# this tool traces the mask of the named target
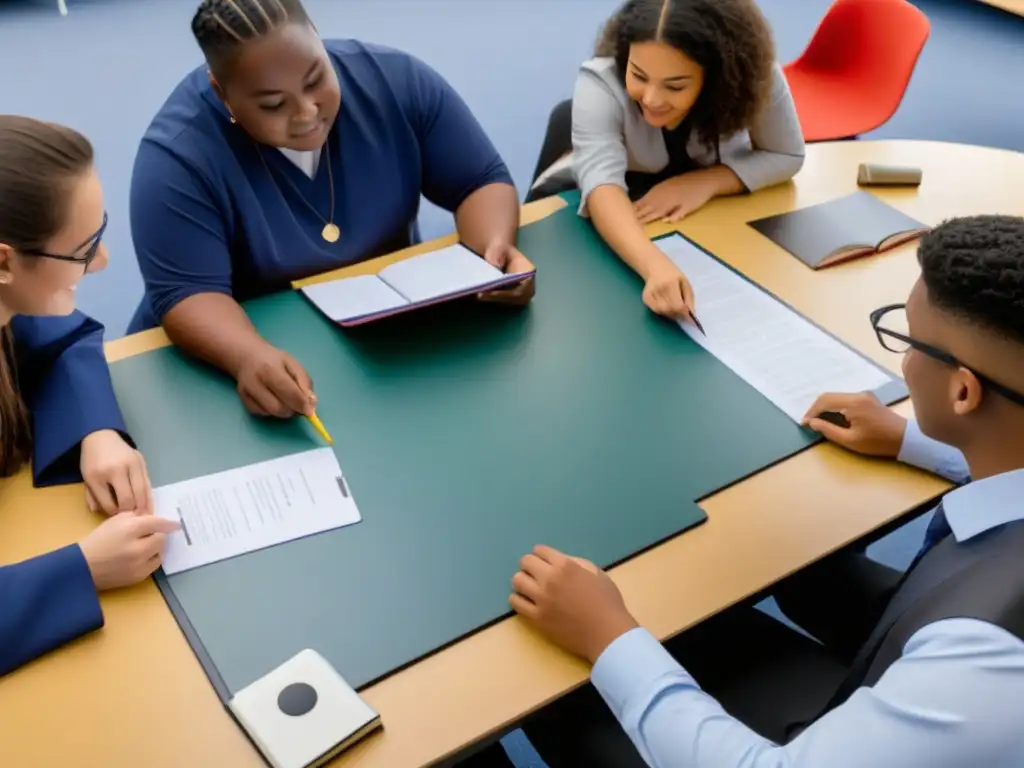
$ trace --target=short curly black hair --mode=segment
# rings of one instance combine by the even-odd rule
[[[1006,215],[980,215],[949,219],[923,237],[919,244],[918,253],[922,279],[931,303],[939,309],[1009,340],[1024,343],[1024,218]]]
[[[767,105],[771,96],[775,51],[771,28],[754,0],[626,0],[605,26],[595,52],[596,56],[609,56],[615,59],[620,77],[625,80],[631,44],[656,41],[664,43],[682,52],[704,69],[704,86],[690,113],[694,130],[704,143],[716,146],[721,138],[750,127],[759,114]]]

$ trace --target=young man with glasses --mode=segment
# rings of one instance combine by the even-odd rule
[[[939,472],[960,484],[938,504],[919,554],[904,575],[870,561],[862,551],[845,551],[829,557],[780,585],[776,596],[781,608],[819,643],[746,606],[725,612],[670,642],[667,651],[632,618],[612,580],[602,572],[544,546],[525,556],[513,580],[512,607],[556,643],[593,664],[592,685],[563,699],[526,723],[526,731],[549,766],[735,768],[884,766],[888,768],[1007,768],[1024,765],[1024,730],[1020,726],[1024,681],[1024,218],[980,216],[950,220],[923,237],[918,251],[922,273],[904,306],[885,307],[871,315],[879,340],[887,349],[904,354],[903,371],[918,421],[906,421],[867,395],[824,394],[809,412],[840,411],[848,427],[812,419],[807,422],[831,440],[859,452],[896,458]]]

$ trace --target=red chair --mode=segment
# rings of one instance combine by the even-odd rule
[[[784,68],[794,99],[805,139],[809,142],[855,137],[883,125],[897,110],[921,52],[930,34],[930,21],[920,10],[905,0],[835,0],[802,55]]]

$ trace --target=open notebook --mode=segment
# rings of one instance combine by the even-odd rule
[[[535,271],[505,274],[461,244],[451,246],[400,261],[383,268],[378,274],[354,276],[303,287],[301,292],[326,316],[344,327],[354,326],[428,305],[512,285],[532,276]]]
[[[869,192],[862,190],[827,202],[752,221],[748,224],[815,270],[848,260],[881,252],[918,237],[928,231],[929,227],[897,210]]]

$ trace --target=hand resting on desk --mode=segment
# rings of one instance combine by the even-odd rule
[[[642,225],[658,221],[676,222],[704,206],[719,193],[718,186],[713,177],[698,170],[670,178],[655,185],[635,203],[636,216]]]
[[[906,419],[885,406],[871,393],[842,394],[828,393],[820,396],[812,405],[803,418],[802,424],[819,433],[828,440],[857,453],[888,458],[896,458],[900,452],[906,428]],[[817,417],[824,412],[840,413],[850,423],[846,428]]]
[[[538,546],[520,560],[520,569],[512,578],[513,594],[509,597],[510,606],[556,645],[593,664],[614,640],[639,625],[627,609],[616,585],[606,573],[590,562],[564,554],[548,546]]]

